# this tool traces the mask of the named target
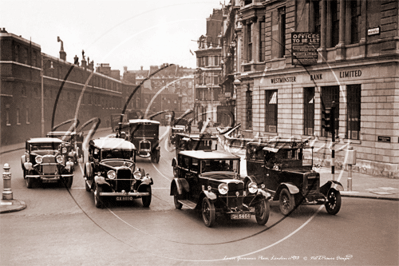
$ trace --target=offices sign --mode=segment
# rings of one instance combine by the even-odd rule
[[[292,65],[312,65],[317,63],[318,54],[317,51],[320,45],[320,33],[298,32],[291,33],[292,49]]]

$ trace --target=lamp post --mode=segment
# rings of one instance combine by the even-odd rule
[[[237,93],[239,92],[237,92],[240,85],[241,85],[241,81],[237,78],[235,78],[235,80],[233,82],[234,88],[233,97],[232,97],[234,101],[234,121],[237,121]]]

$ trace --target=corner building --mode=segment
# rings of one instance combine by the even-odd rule
[[[357,152],[357,162],[353,167],[354,171],[380,176],[399,178],[399,34],[398,1],[392,0],[375,1],[371,0],[270,0],[266,1],[254,0],[241,1],[236,23],[236,53],[237,71],[234,78],[240,82],[236,85],[237,93],[237,122],[242,123],[241,134],[248,138],[258,136],[267,140],[278,136],[284,138],[295,137],[304,139],[313,135],[317,137],[315,149],[316,162],[328,166],[331,153],[328,144],[331,140],[331,133],[325,131],[322,125],[322,112],[336,103],[335,135],[340,137],[336,142],[335,166],[337,170],[344,166],[345,149],[338,150],[349,142]],[[231,5],[235,6],[238,1],[231,1]]]

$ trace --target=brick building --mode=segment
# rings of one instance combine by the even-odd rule
[[[392,0],[377,1],[371,0],[246,0],[244,1],[230,1],[230,6],[239,6],[235,24],[236,39],[233,44],[226,43],[233,48],[237,68],[234,76],[237,92],[237,121],[242,124],[242,134],[246,137],[260,136],[266,139],[277,137],[297,137],[303,139],[313,135],[318,137],[315,149],[320,162],[328,164],[331,151],[321,147],[331,140],[331,133],[325,132],[322,123],[322,111],[336,103],[336,135],[340,137],[336,149],[345,146],[349,141],[357,152],[357,163],[354,167],[355,171],[393,177],[399,176],[399,54],[399,34],[398,1]],[[336,153],[336,167],[341,168],[345,153],[341,151]]]

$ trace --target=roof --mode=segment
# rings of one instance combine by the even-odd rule
[[[64,141],[60,140],[62,139],[54,138],[44,137],[42,138],[32,138],[27,140],[28,143],[63,143]]]
[[[160,124],[160,122],[155,120],[143,119],[130,119],[129,122],[131,124],[144,124],[142,123],[149,124]]]
[[[249,143],[247,144],[252,144],[260,147],[264,147],[263,150],[267,150],[273,152],[277,152],[282,149],[298,149],[303,148],[307,145],[308,141],[294,140],[288,140],[280,139],[278,140],[274,140],[269,142],[263,143],[255,142]]]
[[[218,151],[212,151],[194,150],[191,150],[187,151],[182,151],[178,153],[180,154],[194,158],[201,159],[217,159],[221,160],[226,159],[240,159],[240,157],[229,153],[228,152]]]
[[[200,136],[200,134],[196,134],[180,133],[176,133],[174,134],[184,137],[182,138],[187,138],[195,140],[205,139],[209,140],[210,139],[215,139],[215,141],[218,137],[214,135],[205,134],[205,135]]]
[[[112,138],[102,137],[104,138],[100,138],[92,140],[94,146],[100,149],[116,149],[131,150],[135,149],[135,147],[132,143],[121,138]]]
[[[51,131],[47,133],[47,136],[67,136],[75,134],[75,132],[69,131]]]

